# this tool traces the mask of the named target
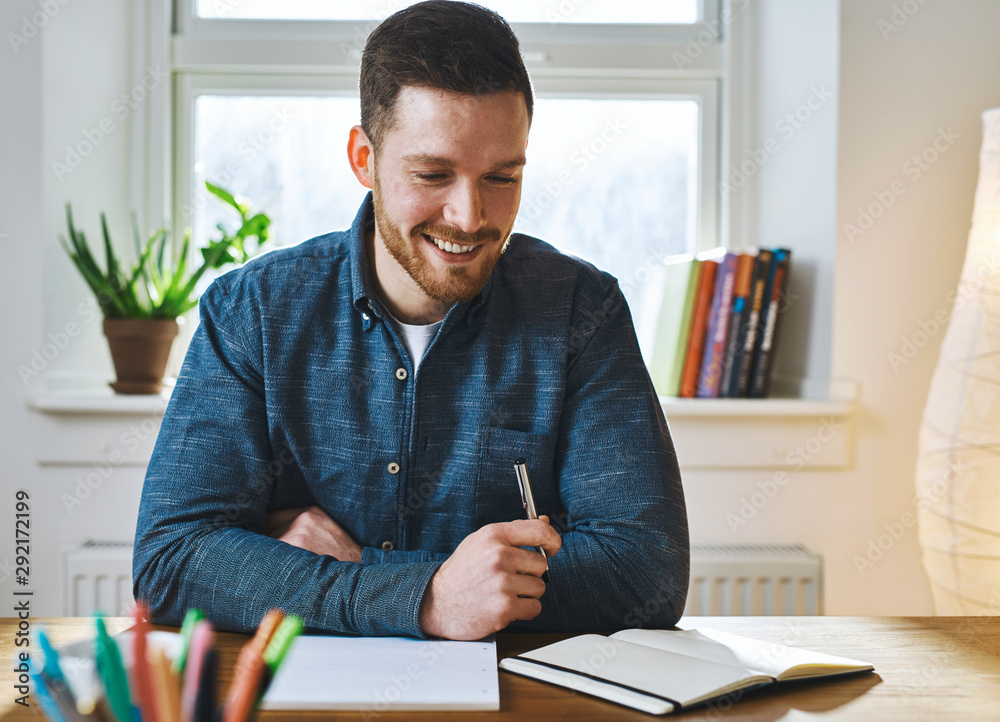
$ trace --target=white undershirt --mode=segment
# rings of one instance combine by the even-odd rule
[[[427,348],[443,321],[422,325],[405,324],[389,314],[396,327],[401,333],[404,342],[410,355],[414,362],[414,369],[418,368]]]

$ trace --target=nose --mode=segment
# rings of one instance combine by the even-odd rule
[[[466,233],[474,233],[484,227],[487,222],[478,184],[473,182],[455,184],[447,200],[444,210],[444,221]]]

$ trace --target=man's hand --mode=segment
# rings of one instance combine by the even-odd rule
[[[543,546],[550,557],[557,553],[562,540],[544,516],[535,521],[523,520],[488,525],[467,536],[432,577],[422,602],[419,619],[421,628],[426,634],[457,640],[477,640],[502,629],[513,621],[533,619],[541,612],[540,597],[545,593],[545,584],[540,577],[546,568],[546,562],[536,550],[520,548],[524,546]]]
[[[266,535],[294,546],[323,555],[330,555],[340,561],[361,562],[362,549],[350,536],[347,532],[318,507],[313,506],[281,510],[269,513],[266,519]]]

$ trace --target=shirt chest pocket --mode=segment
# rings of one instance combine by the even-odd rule
[[[553,444],[551,435],[491,427],[484,430],[480,446],[478,472],[476,488],[476,520],[478,528],[487,524],[526,518],[514,469],[514,462],[520,458],[525,458],[538,514],[553,514],[559,507],[558,492],[553,481]]]

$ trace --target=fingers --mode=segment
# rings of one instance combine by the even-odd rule
[[[560,537],[545,520],[522,521],[487,525],[465,538],[431,578],[420,609],[420,627],[427,635],[458,639],[478,639],[504,628],[514,621],[533,619],[541,613],[542,605],[539,600],[546,593],[546,584],[541,578],[548,562],[533,546],[544,544],[554,554],[560,546]]]
[[[486,527],[499,536],[501,542],[510,546],[540,546],[545,549],[547,556],[552,557],[561,549],[561,537],[548,522],[547,517],[544,521],[541,517],[537,520],[518,520],[490,525]]]
[[[279,539],[287,534],[292,522],[288,522],[277,526],[268,525],[265,531],[266,535],[273,538]]]
[[[507,583],[507,587],[505,591],[509,596],[526,599],[541,599],[546,591],[546,583],[540,578],[540,574],[519,573],[509,576]]]
[[[531,548],[525,549],[520,548],[511,551],[513,560],[512,566],[518,575],[529,575],[536,579],[541,577],[548,567],[548,563],[547,559],[542,557],[535,548]],[[542,591],[544,591],[544,582],[541,582],[542,586]],[[540,592],[539,594],[531,596],[541,596]]]
[[[291,522],[298,516],[312,507],[299,507],[273,511],[267,514],[265,524],[268,535],[274,535],[273,533],[277,527],[282,526],[286,529]]]
[[[509,623],[515,621],[525,621],[533,619],[541,613],[542,609],[542,604],[537,598],[522,598],[518,597],[510,601],[505,616]]]

